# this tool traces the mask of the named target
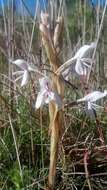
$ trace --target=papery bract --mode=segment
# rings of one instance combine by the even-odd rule
[[[48,13],[43,13],[45,12],[41,11],[41,20],[42,24],[45,24],[43,25],[48,26],[49,22],[48,24],[48,20],[49,16]]]

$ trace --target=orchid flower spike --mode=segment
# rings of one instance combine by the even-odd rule
[[[77,100],[77,103],[82,102],[80,103],[85,102],[86,106],[86,110],[85,108],[86,112],[87,112],[91,115],[96,115],[93,113],[101,108],[103,108],[103,107],[98,105],[93,102],[95,102],[100,99],[105,98],[103,97],[107,96],[107,90],[104,90],[104,92],[96,91],[93,92],[88,94],[82,98]]]
[[[16,78],[15,82],[16,81],[22,78],[21,87],[25,86],[28,82],[30,77],[30,76],[29,72],[34,71],[36,70],[26,62],[26,61],[22,59],[18,59],[14,61],[11,62],[21,69],[21,71],[14,72],[13,75],[21,75],[17,78]]]
[[[37,96],[36,104],[35,105],[36,109],[37,109],[44,105],[44,104],[48,104],[52,101],[55,101],[59,108],[60,107],[61,109],[62,103],[60,96],[56,93],[52,91],[52,86],[49,78],[48,77],[44,77],[44,78],[39,79],[40,87],[40,91]]]
[[[89,45],[84,45],[78,50],[74,56],[75,57],[73,57],[66,62],[58,69],[57,73],[59,73],[59,72],[63,74],[61,75],[65,75],[66,69],[70,69],[68,70],[73,71],[79,76],[84,75],[86,76],[91,64],[92,60],[92,54],[96,46],[96,44],[97,43],[93,42]]]

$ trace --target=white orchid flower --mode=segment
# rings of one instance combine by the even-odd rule
[[[28,64],[28,62],[22,59],[18,59],[14,61],[11,62],[21,69],[21,71],[14,72],[13,75],[19,75],[19,77],[17,77],[15,81],[17,81],[22,78],[21,87],[25,86],[28,82],[30,77],[30,72],[35,71],[35,70],[32,66]]]
[[[96,44],[97,43],[93,42],[89,45],[84,45],[78,50],[74,56],[75,57],[73,57],[63,64],[57,71],[57,73],[62,73],[63,76],[65,74],[63,73],[67,70],[65,69],[69,69],[71,71],[73,70],[77,75],[82,76],[80,75],[85,75],[86,77],[89,67],[90,69],[90,67],[92,60],[90,57],[91,57],[94,50],[96,46]],[[75,67],[75,72],[74,70]]]
[[[39,91],[37,98],[35,106],[36,108],[37,109],[44,105],[46,103],[47,105],[50,101],[54,100],[54,93],[52,92],[47,91],[49,90],[45,90],[40,92]]]
[[[52,91],[51,83],[49,79],[50,78],[45,77],[47,78],[42,78],[39,80],[40,86],[40,92],[38,94],[35,106],[36,108],[37,109],[44,105],[45,104],[49,104],[49,102],[54,101],[55,101],[59,108],[60,107],[62,106],[62,102],[60,96],[56,93]]]
[[[77,100],[78,104],[80,102],[85,102],[85,106],[86,104],[85,108],[86,112],[90,114],[90,116],[94,116],[93,115],[95,116],[95,113],[94,112],[100,109],[103,109],[103,107],[98,105],[93,102],[95,102],[100,99],[105,98],[103,97],[107,96],[107,90],[104,90],[104,92],[96,91],[93,92],[88,94],[82,98]]]

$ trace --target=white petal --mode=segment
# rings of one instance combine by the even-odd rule
[[[62,74],[63,78],[68,81],[69,79],[70,73],[71,75],[71,71],[70,67],[66,69]]]
[[[42,91],[45,89],[47,89],[47,87],[50,88],[51,87],[51,83],[48,77],[43,77],[39,79],[40,87]]]
[[[92,108],[92,104],[89,102],[87,102],[85,106],[85,111],[87,115],[94,119],[95,119],[95,111],[93,110],[96,110]]]
[[[91,117],[95,118],[96,114],[96,111],[101,111],[99,110],[103,109],[103,107],[98,105],[91,102],[87,102],[85,108],[86,113]]]
[[[33,66],[29,65],[28,66],[28,71],[35,71],[35,68]]]
[[[93,51],[96,46],[95,44],[97,43],[92,42],[94,43],[92,43],[89,45],[83,45],[76,53],[74,57],[76,58],[80,58],[84,57],[84,58],[92,56]]]
[[[69,74],[70,70],[70,67],[68,68],[62,73],[63,77],[65,77]]]
[[[21,87],[22,87],[27,84],[29,79],[29,75],[28,71],[25,70],[23,76],[22,82],[21,83]]]
[[[93,108],[97,110],[104,109],[104,107],[93,103],[91,103]]]
[[[15,82],[19,80],[24,76],[22,75],[18,77],[15,79]]]
[[[15,71],[17,72],[13,72],[12,75],[14,76],[15,75],[19,75],[24,73],[24,71]]]
[[[104,92],[96,91],[92,92],[88,94],[82,98],[77,100],[77,102],[82,102],[87,101],[94,102],[106,96],[107,96],[107,91],[105,90]]]
[[[91,102],[88,102],[88,110],[92,110],[92,106]]]
[[[82,63],[85,68],[86,66],[86,69],[91,67],[90,66],[90,65],[85,62]]]
[[[80,48],[76,53],[74,57],[75,58],[82,58],[85,53],[89,47],[89,45],[85,45],[81,47]]]
[[[107,96],[107,89],[106,91],[105,89],[103,94],[106,96]]]
[[[81,58],[82,62],[85,62],[90,65],[93,60],[91,59],[93,58]]]
[[[16,65],[23,70],[27,70],[28,69],[28,65],[26,61],[22,59],[18,59],[12,62],[12,63]]]
[[[87,74],[87,70],[85,66],[82,64],[81,60],[77,60],[77,62],[75,66],[75,70],[78,75],[86,75]]]
[[[71,58],[67,61],[61,66],[58,68],[57,73],[61,73],[65,71],[67,68],[71,66],[72,68],[73,63],[74,65],[77,59],[73,57],[74,58]]]
[[[39,92],[37,96],[37,99],[35,105],[36,110],[37,109],[41,107],[44,103],[44,94],[40,92]]]

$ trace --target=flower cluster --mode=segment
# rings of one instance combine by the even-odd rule
[[[83,76],[87,77],[89,70],[91,66],[92,61],[93,63],[92,56],[94,51],[96,47],[96,43],[94,42],[93,42],[89,45],[83,45],[76,53],[73,57],[66,62],[58,69],[57,73],[63,74],[61,75],[66,79],[64,80],[69,80],[69,76],[71,75],[71,72],[76,74],[78,77]],[[85,104],[85,109],[86,113],[87,113],[91,116],[95,116],[95,112],[98,110],[103,108],[103,107],[98,105],[93,102],[95,102],[100,99],[106,96],[107,96],[107,91],[105,90],[104,92],[96,91],[94,91],[88,94],[82,98],[77,100],[77,104],[78,103],[84,102]]]
[[[14,80],[17,81],[20,79],[22,79],[21,83],[21,87],[26,86],[30,78],[30,72],[35,72],[39,74],[40,76],[39,82],[40,84],[40,92],[38,94],[35,106],[36,110],[37,109],[44,105],[45,104],[49,104],[49,102],[54,101],[56,102],[56,106],[57,104],[59,109],[60,107],[61,109],[62,103],[60,96],[57,93],[52,90],[52,86],[49,78],[47,77],[43,77],[44,75],[37,70],[26,61],[22,59],[18,59],[14,61],[11,62],[21,69],[20,71],[17,71],[12,74],[15,75],[20,75]]]
[[[26,61],[22,59],[18,59],[14,61],[11,62],[14,64],[22,70],[13,73],[13,75],[18,75],[18,76],[15,81],[22,79],[21,83],[21,87],[25,86],[28,82],[30,78],[30,72],[35,72],[40,74],[39,79],[40,88],[40,92],[38,93],[37,98],[35,105],[36,110],[45,104],[49,104],[53,100],[60,109],[62,106],[62,102],[60,97],[52,88],[51,80],[46,76],[32,66]],[[71,72],[76,73],[77,76],[78,74],[78,77],[83,76],[87,77],[91,64],[93,60],[92,59],[93,52],[96,47],[96,43],[94,42],[89,45],[84,45],[75,53],[74,57],[73,57],[66,62],[58,69],[57,74],[59,73],[67,80],[69,80],[69,76],[71,75]],[[91,115],[89,116],[94,115],[95,111],[100,109],[104,107],[102,107],[94,103],[98,100],[106,96],[107,95],[107,91],[105,90],[104,92],[96,91],[94,91],[88,94],[82,98],[77,100],[77,103],[81,103],[84,102],[85,104],[85,110]],[[46,34],[48,38],[49,37],[48,32],[49,27],[48,18],[48,14],[42,12],[41,15],[41,20],[40,29],[42,33],[43,31],[45,36]]]

